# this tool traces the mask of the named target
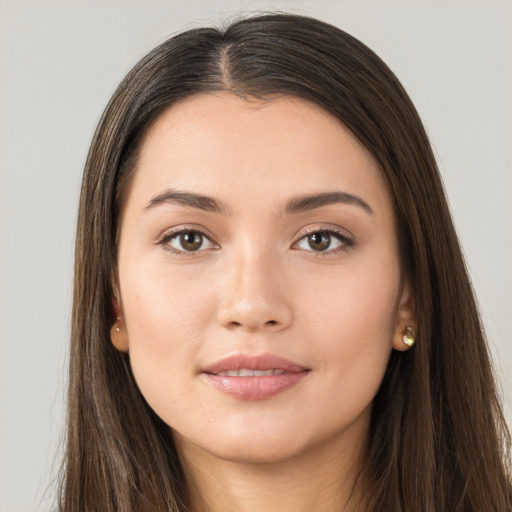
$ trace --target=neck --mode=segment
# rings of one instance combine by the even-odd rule
[[[253,512],[257,511],[304,512],[359,512],[364,509],[360,504],[365,488],[362,469],[366,451],[366,438],[351,439],[349,444],[346,438],[330,440],[298,455],[292,456],[287,459],[268,463],[257,463],[223,460],[176,435],[180,458],[184,470],[188,492],[189,508],[190,512]]]

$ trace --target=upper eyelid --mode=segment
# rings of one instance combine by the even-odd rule
[[[184,232],[197,232],[208,239],[213,243],[216,243],[215,238],[209,231],[202,227],[191,225],[182,225],[170,228],[169,228],[160,233],[156,239],[156,245],[167,239],[172,238]]]
[[[307,228],[299,233],[296,237],[294,244],[301,240],[305,237],[312,234],[320,232],[325,232],[337,235],[345,239],[352,240],[353,242],[353,236],[346,230],[342,228],[333,226],[326,227],[321,227]]]

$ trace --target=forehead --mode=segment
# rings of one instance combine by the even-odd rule
[[[370,195],[374,202],[388,201],[386,188],[379,167],[371,155],[343,124],[319,106],[303,99],[291,97],[281,97],[268,100],[244,99],[232,94],[222,93],[196,95],[172,105],[152,125],[143,142],[137,164],[133,188],[147,199],[159,190],[171,187],[216,196],[230,203],[242,196],[245,202],[252,200],[263,206],[269,200],[276,202],[285,201],[286,196],[306,194],[342,188],[352,193]]]

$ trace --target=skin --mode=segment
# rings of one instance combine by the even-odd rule
[[[402,333],[406,325],[415,327],[412,293],[401,273],[391,201],[375,160],[343,125],[321,109],[305,100],[283,97],[270,101],[246,100],[227,93],[197,95],[172,106],[157,119],[144,140],[122,217],[116,305],[120,317],[112,331],[112,340],[117,349],[129,352],[135,378],[150,407],[172,428],[190,491],[192,510],[225,511],[280,510],[315,511],[357,510],[357,494],[364,492],[364,477],[350,494],[365,457],[372,402],[382,380],[392,348],[403,350]],[[297,385],[266,400],[242,400],[218,391],[200,371],[207,366],[236,353],[255,355],[271,352],[310,369],[306,377]],[[363,200],[372,210],[355,203],[335,203],[296,213],[285,213],[285,205],[294,197],[334,191],[349,193]],[[170,188],[216,198],[228,211],[214,212],[163,201],[148,207],[152,200]],[[170,229],[183,227],[206,233],[199,250],[186,252],[178,236],[164,238]],[[308,235],[328,229],[339,230],[345,239],[333,234],[326,249],[313,250]]]

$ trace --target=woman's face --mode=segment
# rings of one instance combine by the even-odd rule
[[[393,344],[399,349],[402,329],[412,323],[412,301],[408,285],[402,283],[391,202],[376,162],[349,131],[317,106],[303,100],[288,98],[250,102],[226,93],[195,96],[170,107],[153,125],[143,143],[123,214],[119,250],[119,283],[117,304],[121,319],[112,340],[118,349],[128,351],[136,381],[149,405],[173,430],[179,447],[191,447],[228,460],[275,461],[296,455],[329,442],[338,447],[359,446],[366,441],[372,401],[381,382]]]

